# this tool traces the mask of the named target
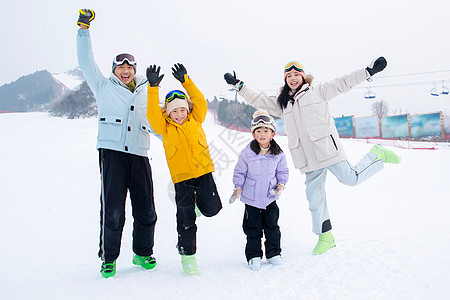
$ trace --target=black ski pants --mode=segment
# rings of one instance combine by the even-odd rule
[[[132,207],[133,223],[133,252],[138,255],[145,256],[149,256],[153,254],[155,224],[157,219],[154,202],[153,191],[152,173],[148,158],[127,153],[105,149],[99,149],[99,159],[101,179],[100,241],[99,257],[104,261],[111,261],[118,258],[120,251],[122,232],[125,221],[125,208],[127,193],[129,190]]]
[[[175,197],[177,208],[177,212],[176,216],[177,220],[177,225],[178,239],[177,248],[180,255],[192,255],[196,253],[196,235],[197,229],[196,222],[195,206],[196,204],[203,216],[211,217],[217,214],[222,208],[221,200],[217,191],[216,185],[213,178],[212,173],[208,173],[197,178],[190,179],[174,184],[176,193]]]
[[[275,201],[274,201],[264,209],[260,209],[246,204],[243,222],[243,230],[247,237],[247,242],[245,250],[245,253],[247,261],[255,257],[262,257],[263,255],[261,244],[261,240],[264,234],[266,239],[264,244],[265,246],[265,250],[266,258],[270,258],[281,254],[281,248],[280,244],[281,236],[280,229],[278,225],[279,213],[279,209]]]

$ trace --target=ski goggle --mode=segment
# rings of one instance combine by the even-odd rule
[[[124,53],[125,54],[120,54],[115,57],[113,63],[113,64],[117,65],[121,65],[126,62],[130,65],[132,66],[136,65],[136,62],[134,56],[130,54]]]
[[[252,126],[256,125],[260,123],[263,123],[267,125],[274,125],[271,118],[269,116],[265,115],[259,115],[254,118],[251,123]]]
[[[295,69],[296,71],[303,72],[303,65],[298,62],[294,61],[291,61],[286,64],[284,69],[286,73],[287,72],[292,71],[290,70]]]
[[[177,90],[173,90],[166,95],[165,100],[166,103],[170,103],[172,101],[176,98],[182,99],[186,99],[186,95],[181,91]]]

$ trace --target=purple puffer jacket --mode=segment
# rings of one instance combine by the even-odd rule
[[[260,153],[256,155],[249,145],[242,151],[234,170],[233,181],[235,188],[242,188],[241,201],[247,204],[264,210],[269,204],[278,199],[279,195],[270,195],[270,190],[276,187],[280,183],[286,184],[289,176],[289,172],[284,152],[274,156],[269,153],[265,155]]]

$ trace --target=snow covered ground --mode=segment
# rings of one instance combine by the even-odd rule
[[[426,299],[448,299],[450,291],[450,239],[448,221],[450,214],[450,149],[422,150],[393,149],[403,157],[401,165],[386,165],[384,170],[362,185],[353,188],[341,185],[330,173],[327,184],[328,200],[337,247],[320,256],[314,256],[310,253],[317,239],[311,231],[311,219],[304,191],[304,176],[294,169],[288,152],[286,137],[275,137],[287,154],[291,173],[287,188],[279,201],[284,265],[275,267],[265,262],[259,272],[249,271],[244,258],[245,235],[242,231],[243,203],[227,204],[232,189],[232,174],[238,153],[250,139],[249,134],[231,132],[214,124],[210,115],[204,125],[217,170],[215,176],[224,207],[215,218],[198,218],[198,248],[197,257],[200,273],[191,277],[183,273],[176,247],[175,205],[161,141],[153,136],[150,153],[155,189],[155,199],[158,216],[154,250],[158,263],[156,269],[149,271],[133,266],[131,246],[132,217],[129,200],[127,204],[127,219],[123,234],[121,254],[117,262],[117,273],[114,278],[102,279],[99,272],[100,262],[97,256],[99,229],[99,175],[96,145],[96,119],[72,120],[54,118],[42,113],[0,114],[0,267],[0,299],[7,299]],[[372,146],[356,141],[343,141],[350,160],[354,165]]]

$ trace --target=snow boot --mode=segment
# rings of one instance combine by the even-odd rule
[[[282,265],[283,261],[281,255],[277,255],[267,259],[270,264],[275,265]]]
[[[116,273],[116,260],[112,261],[105,261],[103,262],[101,267],[101,271],[100,271],[103,278],[108,278],[114,276]]]
[[[316,255],[320,255],[327,251],[328,250],[336,246],[334,237],[333,236],[331,232],[331,231],[326,232],[326,233],[319,235],[319,239],[314,249],[313,250],[313,254]]]
[[[195,255],[181,255],[181,259],[183,271],[188,274],[194,274],[198,273],[198,268],[196,260]]]
[[[254,257],[248,261],[248,265],[251,270],[255,271],[259,271],[261,268],[261,258],[259,257]]]
[[[150,256],[146,256],[134,255],[132,261],[134,265],[140,266],[146,269],[154,269],[157,264],[156,260],[154,257]]]
[[[399,164],[401,160],[401,157],[396,154],[392,151],[386,149],[380,145],[374,145],[370,151],[370,152],[376,154],[377,156],[376,160],[381,159],[382,159],[383,163],[386,163]]]

